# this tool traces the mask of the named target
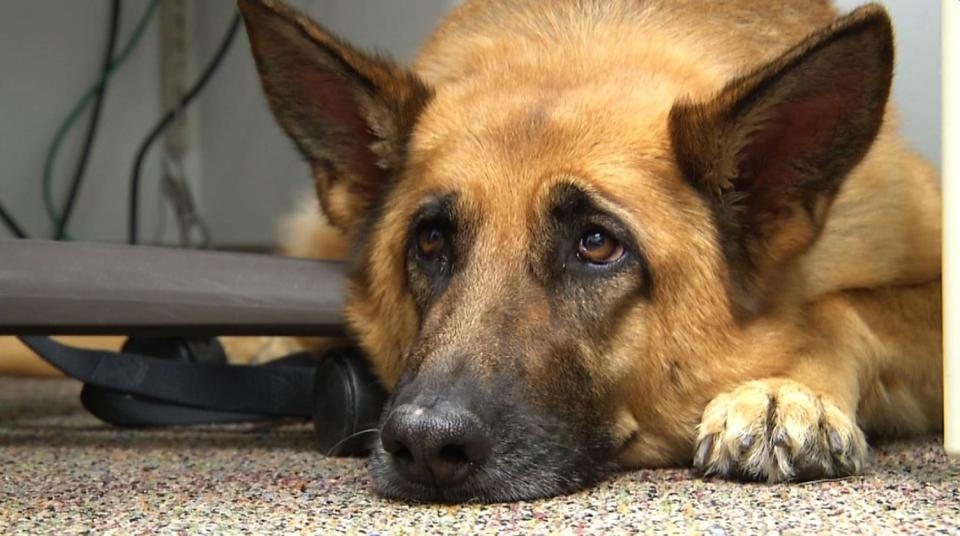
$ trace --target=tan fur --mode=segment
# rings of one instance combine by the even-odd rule
[[[437,340],[458,348],[494,329],[486,321],[505,288],[524,306],[516,313],[522,340],[537,348],[535,327],[549,321],[545,294],[518,276],[532,237],[526,234],[543,207],[545,193],[560,180],[571,181],[607,200],[609,211],[625,220],[646,249],[657,283],[655,304],[639,304],[625,311],[602,354],[586,348],[594,370],[616,379],[618,460],[625,468],[695,463],[703,472],[724,474],[730,465],[753,477],[775,481],[819,474],[815,464],[840,463],[839,472],[859,472],[867,455],[863,433],[913,433],[939,430],[942,422],[940,371],[940,193],[934,169],[904,146],[890,111],[865,159],[853,169],[834,200],[815,209],[826,218],[822,227],[777,235],[789,253],[779,265],[777,289],[760,315],[745,323],[732,312],[726,277],[729,269],[712,226],[708,204],[684,181],[672,152],[669,118],[674,103],[709,101],[729,83],[781,55],[816,29],[829,25],[838,14],[824,1],[585,0],[467,1],[447,18],[424,47],[413,69],[434,94],[411,134],[405,177],[390,193],[370,233],[366,279],[351,282],[347,317],[385,384],[392,388],[404,368],[418,331],[411,297],[404,290],[403,246],[408,221],[420,201],[432,192],[456,191],[469,209],[483,216],[467,273],[451,291],[459,301],[438,303],[447,321],[419,329],[438,331]],[[306,218],[287,231],[296,255],[323,257],[350,244],[352,228],[337,241],[323,220]],[[478,354],[478,362],[497,358]]]

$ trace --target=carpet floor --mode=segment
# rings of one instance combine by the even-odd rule
[[[688,470],[644,470],[625,473],[592,489],[574,495],[538,501],[490,505],[413,505],[383,500],[372,493],[364,460],[324,458],[315,450],[310,426],[301,424],[227,426],[141,431],[119,430],[100,423],[80,408],[78,383],[60,379],[0,378],[0,534],[73,533],[153,534],[308,533],[330,534],[519,533],[575,534],[624,533],[790,534],[847,533],[960,534],[960,461],[946,458],[938,437],[876,444],[867,474],[855,478],[790,485],[743,484],[699,479]]]

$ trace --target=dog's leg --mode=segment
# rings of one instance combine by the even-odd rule
[[[867,456],[866,438],[857,423],[857,411],[866,369],[871,369],[885,349],[853,300],[843,292],[817,302],[799,315],[807,319],[794,336],[788,336],[789,344],[752,341],[748,334],[743,349],[774,353],[763,360],[776,363],[774,376],[747,381],[714,398],[706,407],[697,431],[693,465],[705,475],[777,482],[836,477],[860,473]]]
[[[797,347],[803,349],[780,357],[777,376],[746,382],[714,398],[705,409],[697,433],[693,463],[703,474],[771,481],[803,480],[857,474],[864,465],[867,453],[864,430],[872,435],[896,435],[934,432],[942,428],[940,281],[919,285],[845,291],[820,300],[805,313],[808,322],[800,328],[808,335]]]

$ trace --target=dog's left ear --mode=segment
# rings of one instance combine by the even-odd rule
[[[727,85],[716,97],[704,103],[678,102],[670,112],[670,125],[673,148],[682,174],[710,201],[724,251],[731,266],[732,296],[741,313],[755,313],[762,308],[777,276],[789,261],[811,246],[823,226],[829,206],[847,175],[867,153],[882,124],[891,82],[893,63],[893,38],[889,18],[881,7],[870,5],[857,10],[816,33],[760,69]]]
[[[310,164],[316,180],[319,198],[327,217],[339,228],[347,230],[363,218],[393,174],[403,165],[408,138],[421,111],[430,97],[430,91],[413,73],[388,60],[364,54],[312,22],[304,15],[276,0],[238,0],[239,6],[267,97],[276,118]]]

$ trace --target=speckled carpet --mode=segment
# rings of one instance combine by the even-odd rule
[[[412,505],[386,501],[372,495],[364,461],[322,458],[314,449],[310,426],[300,424],[223,426],[173,430],[134,431],[113,429],[85,414],[78,401],[79,385],[70,380],[0,378],[0,534],[73,533],[171,533],[194,534],[253,533],[361,533],[365,534],[480,533],[697,533],[720,534],[767,533],[813,534],[818,533],[960,533],[960,461],[947,459],[936,437],[878,445],[868,473],[862,477],[797,485],[755,485],[699,480],[687,470],[649,470],[626,473],[591,490],[571,496],[539,501],[496,505]]]

